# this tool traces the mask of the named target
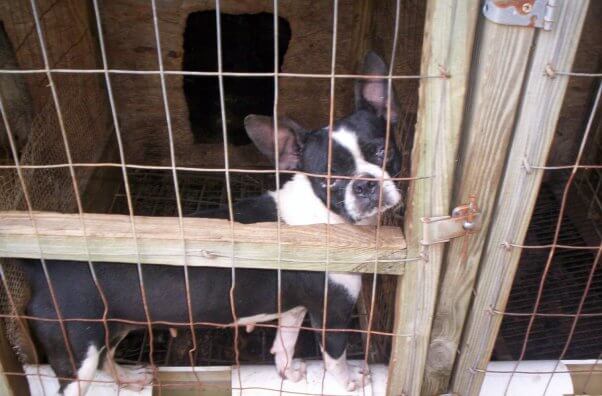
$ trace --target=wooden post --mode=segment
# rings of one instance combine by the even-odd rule
[[[535,170],[528,171],[523,164],[544,165],[552,141],[569,77],[559,76],[553,79],[545,74],[546,67],[550,65],[559,70],[570,70],[577,47],[589,0],[563,1],[556,12],[558,19],[551,31],[540,31],[536,38],[531,63],[524,86],[522,100],[501,188],[495,208],[491,207],[488,211],[491,216],[490,232],[484,247],[475,296],[461,345],[460,354],[453,376],[451,390],[462,395],[473,395],[478,393],[485,374],[474,369],[486,369],[503,316],[490,314],[490,308],[504,311],[521,253],[520,249],[507,249],[501,245],[505,241],[519,244],[523,242],[532,214],[543,172]],[[509,36],[499,45],[517,47],[517,39]],[[454,287],[470,292],[470,285],[463,283]],[[470,259],[468,266],[477,264]],[[492,146],[492,152],[500,148]]]
[[[448,386],[471,297],[476,275],[492,214],[512,132],[524,77],[530,53],[534,30],[496,24],[484,19],[477,34],[474,65],[471,71],[472,76],[471,91],[467,104],[461,150],[458,156],[459,160],[454,178],[454,207],[466,203],[470,194],[475,194],[482,214],[482,225],[480,231],[451,241],[444,258],[443,273],[431,335],[422,394],[431,395],[444,393]]]
[[[427,5],[421,67],[421,75],[449,75],[450,78],[422,79],[419,93],[419,107],[416,133],[412,156],[412,176],[432,176],[426,179],[412,181],[408,197],[405,230],[408,235],[408,258],[420,257],[421,216],[449,215],[456,155],[458,149],[474,34],[480,1],[476,0],[430,0]],[[388,395],[419,395],[427,354],[429,337],[436,300],[443,246],[438,244],[428,249],[428,260],[415,261],[407,265],[405,275],[399,280],[396,295],[396,313],[394,330],[397,334],[412,335],[394,337],[388,377]]]

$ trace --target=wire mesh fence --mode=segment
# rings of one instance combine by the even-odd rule
[[[104,347],[109,352],[109,322],[116,319],[108,317],[107,297],[98,279],[96,266],[90,255],[82,195],[91,171],[96,168],[115,168],[121,170],[122,188],[114,197],[110,210],[129,215],[134,239],[136,241],[136,214],[178,216],[182,246],[186,244],[183,219],[187,213],[224,202],[229,211],[232,253],[230,299],[234,295],[237,283],[236,273],[233,201],[233,191],[237,188],[241,195],[266,191],[263,174],[267,174],[267,185],[275,186],[278,197],[281,174],[303,172],[280,169],[276,160],[276,169],[231,169],[228,145],[227,116],[223,78],[245,78],[266,77],[274,79],[274,114],[278,114],[279,80],[285,78],[323,79],[329,82],[329,136],[333,131],[335,107],[335,85],[338,80],[386,79],[390,98],[394,81],[442,78],[446,76],[395,75],[394,70],[401,5],[399,0],[395,6],[395,23],[392,42],[391,68],[387,74],[380,76],[336,72],[338,1],[332,4],[332,41],[330,73],[289,73],[280,71],[278,56],[274,56],[274,70],[270,72],[232,72],[224,71],[220,0],[215,3],[217,71],[186,71],[166,70],[163,58],[159,8],[154,0],[149,1],[157,63],[157,70],[110,69],[107,54],[101,8],[97,2],[93,1],[93,13],[102,67],[92,68],[57,67],[58,62],[53,59],[54,43],[49,41],[44,18],[50,14],[46,4],[41,5],[34,0],[28,5],[33,21],[31,33],[37,35],[43,67],[26,69],[1,69],[2,75],[41,75],[49,87],[49,114],[58,127],[56,139],[45,135],[44,148],[48,142],[60,143],[62,160],[50,161],[44,155],[38,160],[29,160],[15,143],[4,100],[0,103],[12,159],[1,166],[18,184],[19,198],[7,200],[10,209],[22,207],[12,202],[18,202],[28,211],[32,225],[36,229],[35,210],[46,208],[38,200],[45,202],[26,175],[33,174],[37,178],[44,178],[43,172],[53,171],[61,173],[61,184],[51,182],[54,188],[74,198],[69,208],[50,206],[54,210],[76,212],[79,216],[88,255],[87,264],[105,312],[102,318],[64,318],[56,296],[45,258],[41,260],[56,319],[22,315],[10,292],[11,286],[5,283],[7,313],[2,317],[14,319],[25,328],[28,319],[55,322],[59,325],[72,372],[77,372],[78,359],[69,340],[70,323],[74,321],[97,321],[103,325],[107,334]],[[175,136],[166,79],[172,76],[217,77],[221,117],[223,149],[223,167],[181,167],[175,151]],[[168,165],[138,165],[127,162],[120,116],[113,89],[114,79],[124,75],[156,76],[158,80],[167,136],[166,141],[169,153]],[[112,124],[109,129],[116,144],[118,161],[85,161],[89,158],[79,152],[79,139],[74,138],[72,129],[85,127],[81,122],[73,126],[69,115],[74,109],[65,98],[77,100],[80,96],[63,92],[60,79],[70,76],[97,76],[103,79]],[[154,331],[146,295],[142,264],[139,257],[137,264],[138,281],[143,303],[146,329],[144,333],[147,358],[153,369],[153,386],[161,388],[170,385],[162,383],[157,375],[157,357],[163,353],[165,362],[169,360],[169,341],[167,351],[156,351],[158,334]],[[366,329],[356,331],[365,337],[366,350],[348,351],[349,358],[355,355],[367,361],[372,337],[395,336],[389,331],[374,330],[377,282],[376,263],[365,314]],[[197,363],[195,353],[200,349],[197,325],[192,316],[191,288],[185,250],[183,250],[182,265],[185,276],[185,293],[189,318],[183,331],[189,333],[188,364],[194,372]],[[232,299],[232,320],[225,323],[205,323],[206,326],[233,328],[233,337],[219,340],[232,344],[230,359],[240,368],[241,355],[239,350],[241,339],[237,326],[238,318]],[[301,327],[320,335],[321,345],[325,345],[327,332],[348,330],[327,328],[328,296],[328,282],[324,281],[324,315],[321,327]],[[191,177],[185,172],[215,172],[214,181],[206,177],[200,186],[181,181]],[[327,174],[304,173],[308,176],[331,180],[332,143],[329,143]],[[274,46],[278,46],[278,2],[273,2]],[[324,269],[328,276],[330,230],[327,225],[325,238],[326,254]],[[93,378],[73,378],[81,392]],[[281,314],[281,270],[278,270],[278,314]],[[393,181],[405,181],[431,177],[403,177],[394,174]],[[75,114],[87,114],[93,105],[77,102],[84,107]],[[129,360],[141,361],[141,355],[132,360],[126,349],[124,357]],[[211,191],[217,179],[222,179],[218,190]],[[387,128],[385,142],[395,132]],[[380,212],[375,236],[379,240]],[[94,140],[85,144],[91,149],[96,149]],[[161,196],[172,195],[175,199],[163,200]],[[274,156],[278,159],[279,151],[276,143]],[[30,356],[34,363],[41,361],[36,356]],[[147,191],[133,189],[141,184]],[[322,379],[322,395],[324,391],[325,370]],[[265,357],[265,337],[261,341]],[[384,170],[388,151],[385,146]],[[158,183],[152,181],[161,172]],[[279,118],[274,117],[276,131]],[[89,175],[86,179],[81,174],[82,170]],[[265,325],[273,331],[275,326]],[[198,386],[203,385],[197,376]],[[239,374],[239,384],[244,385]],[[17,373],[4,373],[10,375],[21,375]]]
[[[522,253],[510,298],[504,310],[491,308],[489,314],[504,316],[493,357],[496,361],[509,361],[504,365],[496,364],[486,367],[473,367],[472,372],[492,374],[499,377],[497,385],[503,387],[503,395],[521,390],[536,376],[544,380],[535,392],[552,394],[569,389],[577,394],[595,392],[588,388],[593,383],[592,378],[598,371],[600,353],[594,346],[600,343],[601,313],[599,312],[601,283],[599,265],[602,254],[602,242],[599,235],[601,209],[594,184],[598,177],[600,165],[599,124],[600,99],[602,92],[599,76],[594,73],[577,73],[565,72],[560,75],[575,78],[593,78],[593,93],[583,125],[576,134],[580,139],[571,158],[574,164],[554,164],[558,156],[550,155],[551,165],[531,166],[526,158],[524,168],[527,172],[536,171],[548,173],[544,179],[525,241],[521,243],[501,241],[501,245],[507,249],[521,249]],[[572,359],[582,360],[577,368],[568,369]],[[528,360],[539,360],[545,362],[535,366]],[[564,106],[571,107],[568,99]],[[481,353],[486,353],[483,347]]]
[[[321,52],[323,71],[282,71],[282,52],[280,35],[294,41],[296,24],[282,24],[279,1],[271,3],[267,17],[273,36],[268,65],[261,71],[230,70],[231,59],[225,46],[233,3],[218,0],[210,5],[215,31],[215,70],[173,70],[173,63],[182,55],[166,49],[166,36],[173,37],[169,6],[153,0],[145,4],[147,43],[136,48],[141,57],[153,56],[153,68],[136,68],[109,55],[117,35],[106,17],[105,4],[93,0],[90,10],[97,62],[82,67],[78,59],[56,58],[56,36],[47,32],[52,29],[52,6],[41,0],[30,0],[25,13],[31,16],[29,36],[35,36],[41,60],[21,69],[11,66],[0,69],[0,77],[30,77],[47,86],[46,100],[33,121],[27,146],[18,142],[5,99],[0,96],[0,109],[7,135],[6,160],[0,159],[0,198],[3,210],[26,209],[36,235],[36,210],[51,210],[78,215],[87,254],[87,267],[104,309],[103,317],[63,317],[46,259],[40,259],[54,315],[51,319],[21,312],[26,295],[21,274],[8,262],[1,267],[4,292],[0,297],[5,328],[14,343],[27,344],[24,352],[29,362],[43,363],[28,332],[28,320],[57,324],[72,373],[78,373],[78,356],[69,339],[70,325],[77,322],[102,324],[106,335],[103,348],[111,354],[115,351],[109,335],[112,323],[143,327],[122,342],[114,357],[125,363],[148,363],[152,369],[152,386],[160,391],[181,388],[181,382],[162,380],[157,368],[166,365],[189,366],[193,376],[185,385],[207,390],[199,365],[233,364],[237,378],[231,390],[272,391],[285,394],[332,394],[326,387],[326,366],[320,373],[319,393],[285,390],[284,375],[278,386],[246,387],[240,369],[246,362],[261,363],[272,361],[272,351],[291,328],[301,330],[296,356],[320,359],[329,333],[349,332],[348,358],[362,360],[364,365],[387,362],[392,338],[415,339],[416,334],[397,334],[393,329],[395,279],[378,276],[378,258],[369,276],[364,277],[359,304],[346,328],[328,328],[330,265],[334,262],[331,250],[331,189],[326,189],[327,218],[324,239],[322,318],[290,324],[253,323],[241,326],[235,303],[241,275],[237,266],[237,244],[245,241],[236,240],[235,202],[271,189],[279,200],[283,178],[298,174],[322,180],[327,186],[341,178],[384,183],[385,177],[342,176],[333,171],[333,134],[345,89],[339,84],[380,79],[386,80],[388,104],[385,118],[391,120],[391,93],[402,85],[413,92],[402,99],[403,106],[418,108],[417,87],[422,81],[453,78],[442,64],[438,75],[420,75],[415,69],[420,60],[424,6],[414,2],[389,2],[377,13],[391,25],[386,42],[375,44],[390,55],[390,69],[381,75],[356,73],[351,67],[341,68],[340,44],[350,39],[339,31],[340,21],[350,19],[348,1],[329,1],[328,47]],[[598,86],[573,163],[538,165],[525,160],[522,169],[529,172],[557,172],[555,191],[543,186],[526,241],[498,241],[506,249],[523,249],[523,263],[506,311],[492,308],[482,315],[499,315],[505,318],[494,356],[515,361],[509,370],[473,366],[473,373],[507,374],[504,393],[509,393],[520,375],[549,374],[543,394],[554,384],[554,376],[565,373],[564,359],[592,357],[583,385],[585,390],[598,370],[600,352],[590,348],[600,343],[600,255],[602,174],[599,112],[602,83]],[[260,160],[240,165],[235,146],[239,138],[231,134],[238,104],[227,94],[240,81],[271,80],[273,131],[279,130],[283,85],[292,80],[322,83],[326,98],[314,98],[326,111],[328,141],[327,168],[324,174],[281,168],[279,140],[274,138],[274,167]],[[88,202],[87,186],[95,183],[94,172],[113,172],[117,175],[116,189],[101,212],[127,214],[136,254],[136,287],[140,290],[143,319],[135,320],[110,317],[107,294],[97,276],[100,267],[93,259],[85,215],[96,210]],[[228,320],[218,323],[194,319],[194,288],[190,276],[185,219],[198,210],[227,207],[230,251],[224,258],[230,260]],[[153,320],[153,307],[148,301],[136,216],[177,217],[180,254],[187,322]],[[211,78],[216,112],[212,120],[216,144],[211,147],[214,161],[188,160],[181,125],[187,120],[172,91],[175,80]],[[382,174],[386,168],[389,142],[392,137],[406,154],[405,171],[387,179],[399,183],[418,182],[431,183],[436,175],[413,175],[408,172],[413,133],[400,134],[387,123]],[[124,109],[144,114],[145,104],[123,106],[123,86],[139,87],[154,83],[150,100],[158,111],[143,122],[127,120]],[[277,316],[283,316],[282,277],[286,262],[281,251],[281,221],[276,221]],[[402,225],[401,212],[384,215],[377,211],[375,242],[378,251],[382,225]],[[601,74],[558,71],[551,66],[545,71],[550,78],[585,78],[599,80]],[[400,47],[413,54],[412,73],[398,74],[401,58]],[[546,370],[530,370],[523,361],[543,358],[555,360]],[[130,134],[131,125],[140,125],[159,149]],[[402,128],[412,130],[417,109],[401,114]],[[94,377],[56,378],[73,381],[82,392]],[[49,376],[38,368],[35,374],[4,371],[9,376],[35,375],[41,379]],[[579,222],[573,207],[586,207]],[[292,356],[286,355],[285,371],[293,366]],[[414,26],[415,31],[405,29],[406,38],[400,31],[402,24]],[[41,239],[37,234],[39,256],[44,257]],[[78,90],[94,91],[94,95],[82,96]],[[410,257],[401,261],[421,261],[425,257]],[[368,376],[368,371],[361,371],[360,385]],[[276,204],[277,218],[282,220],[281,208]],[[126,16],[137,12],[125,6]],[[382,188],[378,196],[379,208],[383,200]],[[549,332],[550,325],[562,331]],[[471,241],[466,238],[466,255]]]

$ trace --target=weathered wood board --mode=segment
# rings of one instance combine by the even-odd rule
[[[211,219],[183,218],[186,256],[177,218],[135,216],[137,242],[133,237],[129,216],[89,214],[83,215],[87,234],[85,239],[82,230],[79,215],[44,212],[35,212],[34,217],[43,258],[51,259],[87,260],[86,238],[91,260],[99,261],[137,263],[138,259],[145,264],[183,265],[185,261],[190,266],[231,267],[232,236],[228,220]],[[281,268],[289,270],[373,272],[375,260],[379,260],[377,267],[379,273],[400,274],[404,272],[405,240],[398,227],[381,227],[378,246],[375,240],[376,228],[370,226],[330,225],[329,254],[329,266],[325,266],[326,248],[326,224],[306,226],[291,226],[281,225]],[[241,224],[235,222],[234,231],[235,267],[240,268],[279,268],[277,227],[275,223]],[[26,212],[0,212],[0,257],[19,257],[40,258],[38,243],[35,230]]]
[[[466,203],[470,195],[475,195],[482,214],[481,230],[471,235],[451,241],[444,257],[442,278],[432,330],[422,393],[428,395],[444,393],[447,389],[469,305],[483,245],[485,241],[506,157],[508,144],[512,135],[516,113],[521,97],[521,88],[530,53],[534,30],[501,25],[488,21],[483,21],[477,34],[478,46],[475,50],[475,58],[472,70],[471,92],[467,100],[462,148],[459,152],[454,187],[453,207]]]
[[[389,369],[388,393],[392,395],[402,394],[418,395],[422,385],[433,315],[436,303],[443,249],[442,244],[430,246],[425,252],[421,252],[422,217],[448,215],[450,210],[457,151],[459,146],[465,98],[468,90],[469,73],[474,35],[480,2],[475,0],[430,0],[427,5],[422,56],[421,75],[445,75],[451,78],[437,78],[421,80],[417,125],[412,157],[412,176],[431,176],[430,178],[412,181],[408,197],[405,228],[408,239],[408,257],[423,257],[407,266],[405,276],[398,281],[396,301],[396,321],[394,332],[400,334],[411,334],[413,337],[395,337],[393,345]]]

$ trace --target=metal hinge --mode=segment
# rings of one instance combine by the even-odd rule
[[[423,237],[420,243],[425,246],[446,242],[452,239],[463,236],[470,232],[474,232],[479,230],[481,226],[481,214],[476,201],[476,196],[472,195],[469,198],[469,203],[455,208],[450,216],[426,217],[421,219],[423,226]]]
[[[533,27],[542,28],[547,31],[551,30],[557,15],[555,15],[558,3],[558,0],[486,0],[483,10],[484,16],[495,23],[507,25]]]

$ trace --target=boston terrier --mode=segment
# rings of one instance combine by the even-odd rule
[[[277,221],[277,212],[287,225],[329,223],[375,224],[378,214],[401,203],[401,195],[392,178],[400,172],[400,157],[393,138],[389,142],[385,154],[385,137],[388,117],[392,136],[398,115],[395,97],[388,98],[387,80],[375,77],[356,81],[356,111],[333,124],[331,149],[331,179],[315,176],[328,174],[329,127],[308,132],[291,119],[279,118],[277,135],[279,169],[305,173],[281,173],[279,193],[271,190],[260,196],[240,201],[233,206],[235,221],[243,223]],[[113,359],[116,346],[131,330],[146,327],[146,317],[137,266],[123,263],[94,262],[95,279],[87,262],[46,259],[47,273],[53,288],[51,292],[40,260],[20,259],[20,263],[30,284],[31,297],[26,309],[29,316],[52,320],[29,320],[33,338],[43,351],[61,383],[60,391],[65,395],[84,394],[97,369],[103,368],[113,375],[118,383],[138,390],[152,381],[152,375],[144,368],[133,369],[117,365]],[[279,327],[271,351],[275,356],[276,368],[282,377],[297,382],[306,375],[303,363],[292,360],[300,327],[307,313],[315,329],[323,328],[325,276],[323,272],[281,271],[281,310],[278,316],[277,272],[273,270],[237,269],[234,296],[230,298],[231,270],[224,268],[188,267],[192,321],[245,327],[251,332],[256,323],[277,320]],[[185,290],[185,271],[181,267],[143,264],[141,272],[150,320],[155,328],[177,327],[174,323],[187,327],[190,319]],[[329,273],[328,278],[328,299],[325,328],[330,329],[347,329],[361,286],[361,274]],[[346,361],[347,333],[342,331],[327,332],[322,350],[326,368],[348,392],[363,387],[370,377],[350,368]],[[262,153],[274,160],[274,139],[273,120],[268,116],[250,115],[244,121],[248,135]],[[381,76],[387,74],[387,66],[375,53],[368,53],[364,59],[363,74]],[[197,217],[230,218],[227,208],[197,213]],[[53,304],[52,293],[64,321],[64,330],[69,340],[69,350],[65,345],[63,331]],[[106,313],[108,335],[102,322],[70,320],[78,318],[101,319]],[[95,281],[106,296],[107,311],[96,286]],[[238,319],[233,321],[233,307]]]

